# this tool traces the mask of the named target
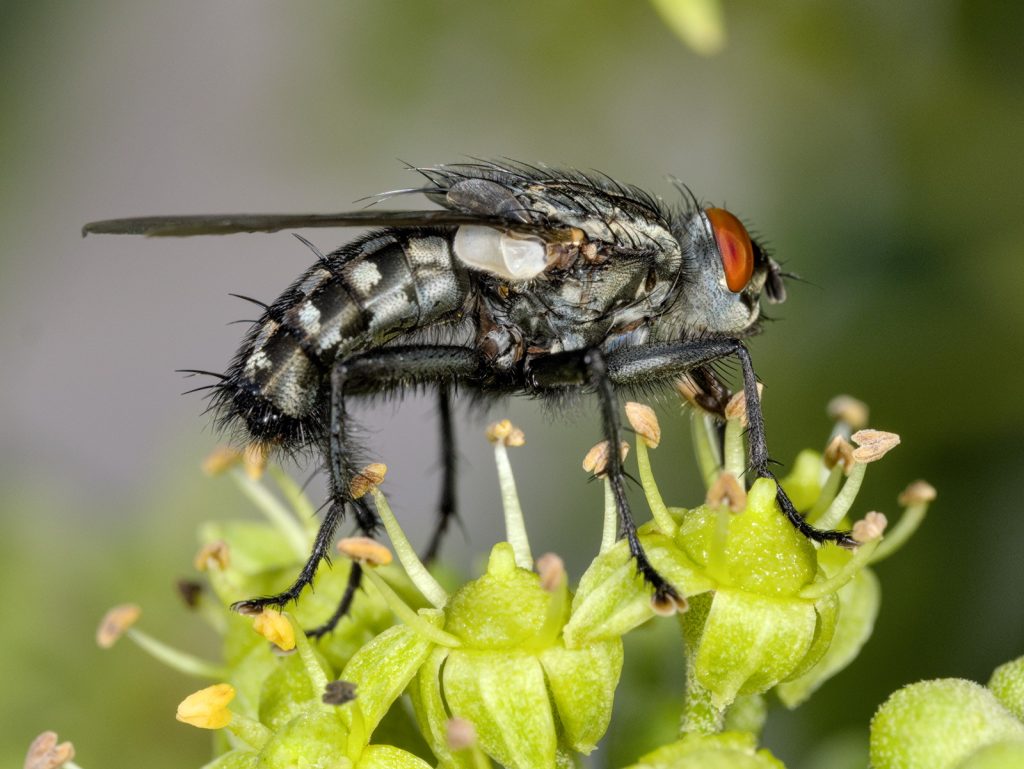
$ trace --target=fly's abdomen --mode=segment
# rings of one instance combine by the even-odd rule
[[[324,401],[320,396],[328,381],[330,369],[335,360],[383,344],[405,333],[445,322],[464,306],[468,287],[466,270],[452,258],[451,230],[377,232],[327,255],[309,269],[267,310],[239,352],[222,389],[221,412],[227,423],[242,418],[250,436],[264,440],[310,438],[325,415],[317,413]]]

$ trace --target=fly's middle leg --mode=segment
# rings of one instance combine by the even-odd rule
[[[438,409],[441,431],[441,453],[442,473],[440,498],[438,508],[438,519],[429,543],[424,553],[423,560],[428,563],[436,559],[443,538],[447,531],[452,520],[458,521],[456,503],[457,458],[450,389],[446,386],[441,386],[438,393]]]
[[[623,441],[617,401],[605,357],[599,350],[594,349],[556,355],[539,360],[530,368],[531,385],[539,390],[589,384],[596,392],[601,408],[603,434],[609,445],[607,475],[615,499],[621,536],[625,537],[638,572],[653,589],[656,605],[681,604],[683,600],[676,589],[651,564],[639,539],[635,522],[626,496],[625,473],[619,447]]]

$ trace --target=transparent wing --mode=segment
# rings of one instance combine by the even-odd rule
[[[125,234],[152,237],[181,237],[201,235],[221,235],[238,233],[271,232],[294,229],[344,227],[384,227],[407,228],[430,226],[456,226],[472,224],[508,229],[540,235],[558,228],[514,220],[506,216],[446,210],[408,211],[367,211],[319,214],[232,214],[155,216],[111,219],[87,223],[82,230],[83,236],[91,234]]]

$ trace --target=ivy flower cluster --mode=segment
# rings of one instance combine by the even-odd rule
[[[639,758],[633,767],[782,767],[781,762],[757,744],[768,691],[793,708],[852,660],[869,637],[880,604],[879,584],[870,567],[902,545],[922,520],[935,491],[923,481],[911,485],[898,499],[903,512],[893,527],[880,512],[852,513],[868,467],[900,442],[894,434],[865,429],[863,408],[852,399],[832,404],[837,423],[824,451],[802,451],[781,483],[809,522],[823,528],[850,526],[860,545],[854,551],[810,543],[789,524],[776,506],[776,482],[767,478],[745,485],[743,394],[730,401],[724,431],[698,410],[690,415],[698,465],[707,496],[693,509],[666,505],[650,463],[662,433],[653,409],[636,402],[625,406],[635,436],[633,451],[651,519],[640,527],[640,539],[652,564],[678,589],[681,599],[666,603],[653,600],[618,534],[614,499],[605,478],[604,524],[598,553],[573,588],[561,559],[552,553],[534,557],[512,472],[510,449],[524,445],[525,435],[505,419],[487,430],[498,473],[507,540],[493,545],[483,574],[451,590],[419,559],[392,512],[382,488],[388,468],[371,464],[353,480],[352,495],[371,497],[391,545],[362,537],[341,539],[334,568],[320,570],[312,589],[288,612],[241,616],[225,608],[242,597],[273,593],[305,558],[315,527],[313,506],[288,475],[259,456],[222,450],[207,461],[208,472],[230,476],[267,520],[221,521],[204,524],[194,565],[205,580],[182,582],[182,596],[223,639],[223,660],[213,662],[171,647],[139,629],[139,607],[117,606],[102,621],[96,641],[107,648],[124,635],[165,663],[209,684],[182,699],[177,720],[215,733],[215,758],[204,769],[487,767],[495,763],[511,769],[570,767],[597,748],[608,727],[623,665],[623,635],[660,615],[677,617],[687,664],[679,700],[680,738]],[[361,587],[336,629],[322,633],[353,576],[361,576]],[[602,479],[611,448],[606,442],[587,452],[583,469]],[[874,731],[890,734],[882,709]]]

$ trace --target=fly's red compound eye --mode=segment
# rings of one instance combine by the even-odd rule
[[[752,278],[754,263],[753,249],[750,237],[745,228],[738,218],[725,209],[709,208],[704,211],[711,224],[721,257],[729,290],[733,292],[741,292]]]

